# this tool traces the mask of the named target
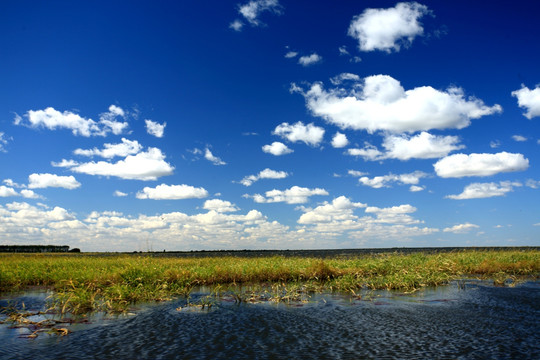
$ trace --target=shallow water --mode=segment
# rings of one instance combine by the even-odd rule
[[[69,325],[72,332],[66,336],[41,335],[34,339],[20,338],[25,329],[12,329],[5,325],[0,325],[0,359],[240,359],[488,359],[540,359],[540,282],[531,282],[511,288],[492,287],[478,282],[467,282],[465,286],[456,284],[407,295],[390,292],[369,293],[361,299],[340,295],[314,295],[309,303],[275,304],[271,303],[247,304],[236,304],[224,301],[212,307],[211,311],[190,309],[178,311],[177,307],[186,305],[185,300],[144,307],[136,311],[136,315],[111,318],[100,316],[90,318],[90,324]],[[24,298],[27,309],[43,306],[44,295],[29,294]],[[5,306],[7,300],[2,300],[0,306]]]

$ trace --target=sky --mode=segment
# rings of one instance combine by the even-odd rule
[[[16,1],[0,1],[0,244],[63,244],[86,251],[154,251],[234,249],[300,249],[472,246],[540,246],[540,79],[537,4],[526,0],[478,2],[464,0],[408,2],[364,0],[320,1],[307,0],[189,1]]]

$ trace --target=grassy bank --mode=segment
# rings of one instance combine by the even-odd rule
[[[287,293],[287,289],[302,289],[306,291],[336,291],[353,292],[363,289],[392,289],[404,291],[413,291],[423,287],[443,285],[454,279],[469,277],[489,278],[501,286],[509,278],[515,280],[524,277],[538,277],[540,273],[540,250],[515,251],[493,251],[466,251],[432,254],[418,253],[405,255],[401,254],[380,254],[342,259],[338,258],[325,259],[292,257],[241,258],[237,257],[191,258],[162,258],[138,255],[36,254],[0,254],[0,292],[21,290],[33,286],[44,286],[54,289],[52,305],[61,312],[83,313],[97,310],[119,312],[126,310],[130,304],[146,301],[164,300],[179,296],[187,296],[195,286],[209,286],[216,290],[231,289],[236,285],[280,286],[280,294]]]

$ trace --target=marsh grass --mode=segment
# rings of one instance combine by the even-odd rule
[[[60,313],[86,313],[95,311],[118,312],[126,311],[132,304],[151,301],[163,301],[178,297],[188,298],[195,287],[209,287],[211,297],[204,299],[206,306],[211,306],[216,297],[227,296],[238,302],[265,300],[279,302],[304,301],[307,294],[315,292],[336,291],[354,294],[363,289],[384,289],[412,292],[424,287],[444,285],[450,281],[470,277],[493,279],[495,285],[508,285],[526,277],[538,277],[540,273],[540,251],[534,250],[466,251],[432,254],[422,253],[406,254],[393,253],[342,258],[325,259],[277,256],[256,258],[226,257],[212,258],[164,258],[140,255],[60,254],[0,254],[0,292],[19,291],[36,285],[53,289],[50,306]]]

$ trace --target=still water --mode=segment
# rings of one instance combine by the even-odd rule
[[[224,301],[213,306],[210,311],[191,308],[176,310],[186,304],[186,299],[139,308],[133,314],[116,317],[96,316],[83,323],[67,325],[71,332],[66,336],[42,334],[33,339],[24,337],[31,330],[0,325],[0,359],[290,359],[540,359],[540,282],[530,282],[514,287],[493,287],[480,282],[468,281],[406,295],[390,292],[365,293],[362,298],[331,294],[312,296],[308,303],[275,304],[271,303],[240,304]],[[43,307],[46,294],[27,293],[16,298],[0,300],[0,306],[24,302],[26,309]],[[205,294],[194,294],[194,299]]]

